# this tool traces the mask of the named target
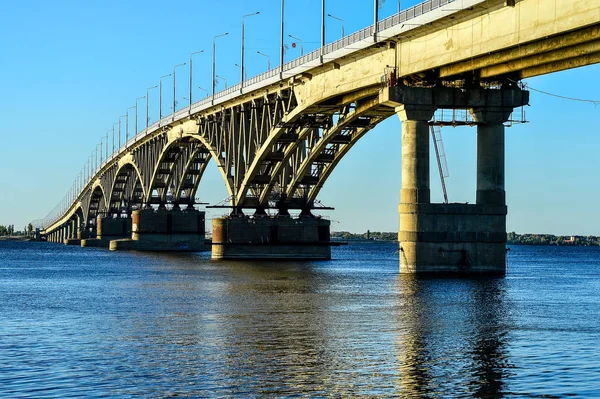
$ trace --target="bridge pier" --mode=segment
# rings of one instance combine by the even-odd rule
[[[119,217],[115,218],[108,216],[106,217],[98,216],[96,231],[97,235],[96,238],[81,239],[81,247],[98,247],[109,248],[111,240],[127,238],[131,238],[131,226],[132,220],[130,217],[124,218]]]
[[[205,213],[194,209],[181,210],[176,208],[171,210],[164,209],[152,210],[154,209],[135,210],[132,214],[131,238],[125,239],[115,239],[110,242],[110,250],[118,250],[161,251],[185,251],[194,252],[205,251],[209,248],[205,244]]]
[[[258,217],[240,216],[225,217],[213,219],[212,248],[212,259],[331,259],[330,236],[330,221],[312,216],[302,216],[298,218],[292,218],[288,216],[274,217],[262,216]]]
[[[506,237],[505,168],[504,125],[514,108],[528,103],[528,93],[519,89],[489,89],[477,88],[464,90],[449,88],[419,88],[400,86],[391,89],[383,95],[383,101],[396,105],[396,111],[402,122],[402,176],[401,199],[399,206],[400,224],[399,238],[400,252],[400,272],[426,274],[485,274],[504,275],[506,271]],[[430,202],[429,139],[429,122],[437,108],[469,109],[477,125],[477,204],[435,204]]]
[[[66,245],[76,245],[80,246],[81,242],[80,238],[78,237],[79,233],[79,228],[78,224],[77,219],[72,219],[68,224],[68,233],[67,237],[64,241],[65,246]]]

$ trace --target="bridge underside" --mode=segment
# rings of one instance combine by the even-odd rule
[[[504,192],[504,126],[514,109],[528,104],[528,95],[518,83],[524,78],[600,62],[600,8],[596,1],[549,2],[542,0],[462,0],[460,8],[453,7],[424,14],[415,23],[397,24],[378,33],[380,39],[356,50],[342,49],[336,56],[292,74],[281,73],[271,84],[230,94],[202,107],[193,106],[144,132],[104,163],[67,210],[45,229],[51,241],[98,239],[98,225],[126,226],[121,238],[132,239],[136,228],[131,221],[133,212],[180,212],[197,221],[194,209],[199,182],[210,159],[216,163],[229,194],[229,216],[217,222],[216,257],[281,257],[312,245],[312,253],[302,253],[309,258],[329,258],[329,225],[312,216],[311,211],[319,208],[318,194],[338,164],[360,138],[385,119],[396,114],[402,119],[402,182],[400,210],[401,272],[505,272],[506,208]],[[431,204],[429,197],[429,125],[439,123],[477,125],[477,204]],[[436,110],[465,110],[470,116],[464,120],[439,120]],[[178,231],[172,220],[184,223],[179,216],[160,216],[162,233]],[[290,210],[297,210],[299,218],[289,218]],[[277,218],[266,218],[269,209],[276,213]],[[290,250],[291,242],[299,244]]]

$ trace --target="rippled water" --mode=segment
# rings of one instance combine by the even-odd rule
[[[513,247],[509,254],[509,272],[505,279],[417,279],[399,275],[396,243],[355,243],[334,249],[332,262],[212,262],[207,254],[179,255],[110,252],[100,249],[59,246],[55,244],[0,242],[0,397],[96,397],[392,397],[423,398],[446,397],[504,398],[600,397],[600,248]]]

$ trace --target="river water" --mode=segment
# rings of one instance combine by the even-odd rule
[[[333,249],[333,260],[320,262],[212,262],[209,253],[185,254],[115,253],[100,249],[59,246],[55,244],[0,242],[0,397],[19,398],[117,397],[130,398],[202,397],[282,397],[525,398],[600,397],[600,248],[512,246],[506,279],[420,279],[399,275],[396,243],[354,243]]]

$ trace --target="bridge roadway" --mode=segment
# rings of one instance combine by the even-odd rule
[[[528,104],[528,93],[515,84],[526,78],[600,62],[600,0],[429,0],[172,114],[136,135],[105,160],[82,186],[72,200],[43,223],[49,241],[65,241],[102,237],[100,223],[106,224],[104,238],[159,236],[177,230],[170,215],[149,230],[140,227],[141,219],[156,218],[159,212],[176,212],[185,205],[196,223],[179,231],[181,237],[204,234],[203,212],[192,211],[196,192],[207,163],[212,158],[218,166],[230,196],[232,215],[240,216],[216,220],[213,225],[213,257],[329,257],[329,222],[309,217],[317,196],[328,177],[356,142],[380,122],[397,113],[403,122],[403,171],[399,229],[401,272],[439,271],[504,272],[507,212],[504,199],[504,124],[514,109]],[[429,143],[427,126],[439,109],[468,109],[478,127],[477,204],[467,208],[458,204],[429,204]],[[200,249],[200,239],[194,244],[169,238],[172,248]],[[301,209],[304,217],[283,223],[289,209]],[[260,218],[266,209],[278,209],[280,218]],[[298,234],[289,232],[302,223],[313,226]],[[153,240],[137,249],[162,249]],[[245,244],[270,243],[267,249]],[[175,211],[165,211],[166,203],[174,204]],[[250,208],[257,217],[242,217]],[[131,247],[126,242],[112,247]],[[114,222],[116,217],[124,217],[125,221]],[[279,243],[282,251],[272,249]]]

